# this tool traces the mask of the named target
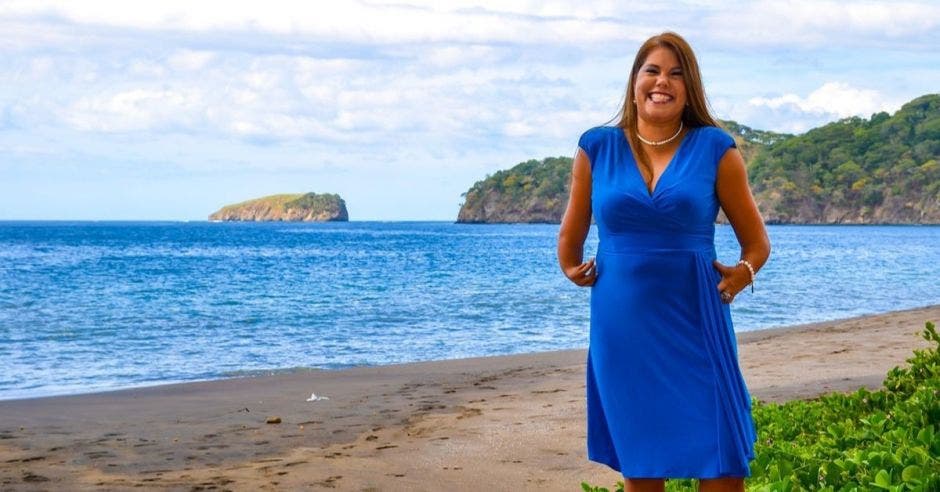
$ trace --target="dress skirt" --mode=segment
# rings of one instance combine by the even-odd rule
[[[618,237],[620,248],[605,244],[596,257],[597,279],[591,293],[591,330],[587,366],[588,443],[589,459],[609,465],[629,478],[709,478],[750,475],[748,463],[752,458],[755,433],[750,412],[750,398],[737,364],[737,351],[728,305],[721,302],[716,286],[721,279],[711,264],[716,255],[706,239],[698,248],[688,249],[637,247],[637,235]]]

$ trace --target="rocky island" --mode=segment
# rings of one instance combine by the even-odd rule
[[[731,121],[720,123],[733,136],[747,163],[750,183],[760,210],[767,223],[812,224],[940,224],[940,94],[930,94],[911,100],[893,115],[883,112],[872,115],[870,119],[850,117],[808,131],[799,136],[752,129]],[[476,182],[465,194],[456,222],[469,223],[559,223],[566,207],[572,161],[571,157],[552,157],[521,163],[507,170],[501,170]],[[718,222],[725,221],[721,213]]]
[[[338,194],[328,194],[306,193],[304,194],[280,194],[255,199],[223,207],[209,216],[209,221],[279,221],[304,222],[348,221],[348,214],[344,200]]]

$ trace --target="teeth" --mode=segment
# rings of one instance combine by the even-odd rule
[[[665,102],[673,99],[672,98],[672,97],[664,94],[654,93],[649,95],[650,99],[654,102]]]

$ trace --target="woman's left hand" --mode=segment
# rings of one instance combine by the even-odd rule
[[[733,267],[722,264],[717,260],[713,260],[713,267],[718,271],[722,278],[717,287],[722,301],[729,304],[733,301],[735,296],[749,284],[750,280],[750,272],[742,265],[737,265]]]

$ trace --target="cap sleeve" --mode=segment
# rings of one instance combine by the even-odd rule
[[[591,168],[593,170],[595,161],[601,141],[602,127],[595,127],[584,132],[579,139],[578,146],[585,154],[588,158],[590,162]]]
[[[721,128],[716,127],[712,127],[711,130],[714,153],[714,162],[717,164],[721,159],[729,148],[736,148],[736,143],[733,137],[728,132]]]

